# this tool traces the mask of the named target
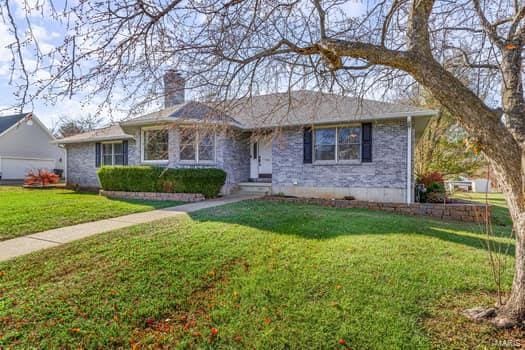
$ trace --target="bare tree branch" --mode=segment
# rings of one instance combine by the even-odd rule
[[[486,17],[481,7],[480,0],[472,0],[478,16],[482,26],[484,30],[487,34],[493,43],[499,47],[504,47],[504,40],[498,35],[497,31],[497,27],[490,23]]]

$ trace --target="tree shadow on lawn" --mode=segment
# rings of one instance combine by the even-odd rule
[[[186,202],[178,201],[151,200],[143,199],[145,200],[137,199],[127,199],[107,198],[111,201],[125,203],[130,204],[147,205],[153,208],[154,209],[161,209],[178,206],[181,205],[186,204]]]
[[[147,199],[130,199],[116,198],[102,197],[112,202],[117,202],[131,204],[148,205],[154,209],[158,209],[172,207],[184,204],[186,202],[178,201],[151,200]],[[97,192],[83,191],[74,191],[70,192],[57,193],[57,195],[63,195],[67,196],[76,195],[85,195],[91,197],[96,197],[101,196]]]
[[[323,240],[350,235],[380,235],[405,234],[433,237],[446,241],[467,246],[478,249],[487,250],[487,238],[481,225],[456,222],[449,222],[372,210],[347,208],[332,208],[306,204],[277,203],[263,200],[250,200],[228,205],[206,209],[189,214],[192,219],[199,222],[221,222],[246,226],[279,234],[292,235],[307,239],[318,240]],[[515,244],[508,239],[497,237],[491,239],[494,251],[503,253],[509,256],[514,256]]]

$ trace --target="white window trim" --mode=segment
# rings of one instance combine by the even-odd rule
[[[151,127],[145,127],[141,128],[141,145],[140,149],[141,157],[141,163],[152,164],[165,164],[169,163],[169,128],[166,126],[155,126]],[[145,152],[145,133],[146,131],[150,131],[153,130],[166,130],[168,133],[168,159],[162,160],[147,160],[144,158]]]
[[[199,160],[199,148],[200,130],[194,130],[196,134],[194,147],[195,153],[195,159],[191,160],[184,160],[180,159],[181,147],[181,134],[179,129],[178,155],[178,159],[180,164],[216,164],[216,154],[217,150],[216,143],[217,136],[215,130],[213,133],[213,160]],[[193,129],[186,126],[186,128],[179,128],[182,129]]]
[[[123,142],[121,141],[104,141],[106,142],[101,142],[100,153],[100,160],[101,166],[107,166],[105,165],[112,166],[124,166],[121,164],[115,164],[115,149],[114,145],[117,144],[123,144]],[[106,144],[110,144],[112,145],[111,150],[112,164],[105,164],[104,161],[104,149],[103,145]],[[124,153],[122,153],[122,156],[124,156]]]
[[[317,126],[313,128],[313,132],[312,153],[313,164],[317,164],[321,165],[326,164],[362,164],[362,124],[339,124],[337,125]],[[359,144],[359,158],[354,160],[339,160],[338,152],[339,148],[339,129],[344,128],[351,128],[354,127],[360,127]],[[335,129],[335,160],[316,160],[315,156],[316,136],[316,130],[321,129]]]

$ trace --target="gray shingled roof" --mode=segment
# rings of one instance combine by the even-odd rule
[[[118,124],[114,124],[104,128],[97,129],[93,131],[87,132],[60,139],[57,139],[54,143],[64,144],[75,143],[117,140],[130,139],[134,136],[126,134]]]
[[[154,124],[160,122],[188,121],[211,122],[222,122],[245,129],[252,129],[298,125],[318,124],[339,122],[366,121],[404,117],[408,115],[415,116],[430,116],[435,115],[436,111],[421,108],[408,105],[383,102],[304,90],[287,93],[280,93],[256,96],[234,100],[219,104],[196,102],[189,102],[148,114],[122,122],[121,125],[141,125]]]
[[[298,125],[320,124],[359,121],[368,121],[406,117],[407,116],[430,116],[435,115],[436,111],[403,104],[397,104],[331,94],[326,94],[313,91],[302,90],[294,92],[255,96],[238,100],[231,104],[228,114],[238,121],[244,128],[251,129]]]
[[[191,101],[155,112],[120,122],[121,126],[142,125],[150,125],[175,122],[184,123],[221,123],[247,130],[278,127],[319,124],[368,121],[407,117],[405,116],[424,117],[436,115],[436,111],[408,105],[383,102],[304,90],[287,93],[279,93],[256,96],[234,100],[219,104]],[[56,143],[69,143],[110,140],[132,138],[132,136],[126,134],[118,124],[109,127],[59,140]]]
[[[18,114],[5,116],[0,116],[0,134],[1,134],[8,129],[28,115],[30,113],[22,113]]]

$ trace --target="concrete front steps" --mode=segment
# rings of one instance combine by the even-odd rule
[[[239,183],[239,189],[238,193],[243,194],[257,194],[264,195],[271,194],[271,189],[272,185],[271,183],[257,182],[241,182],[243,183]]]

